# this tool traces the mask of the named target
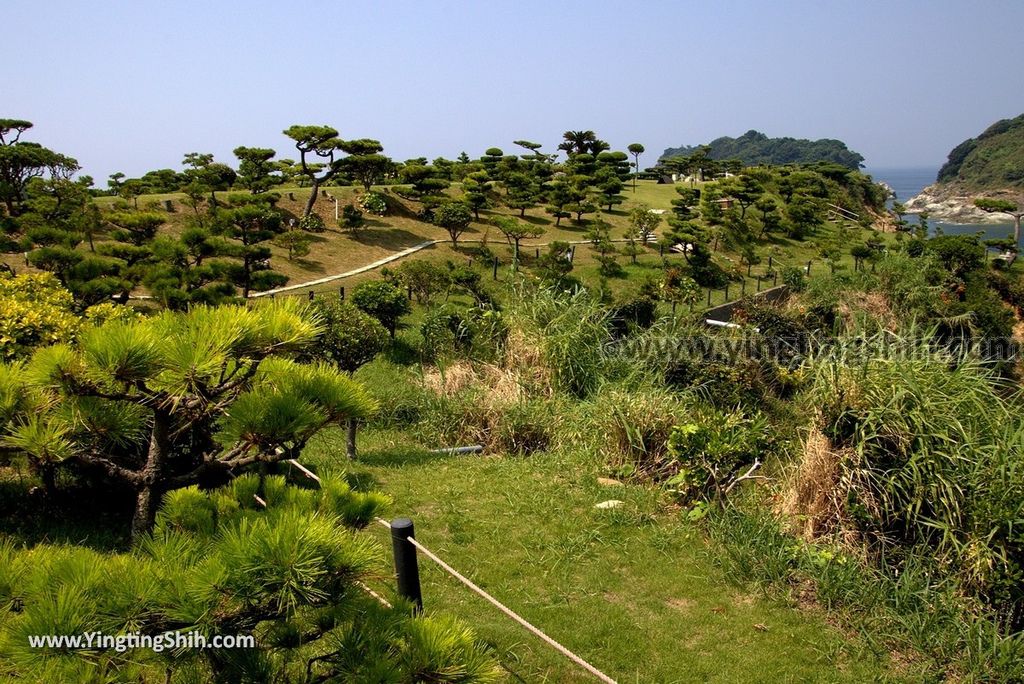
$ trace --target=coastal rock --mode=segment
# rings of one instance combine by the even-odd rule
[[[1004,215],[987,213],[974,206],[974,200],[982,196],[989,196],[994,193],[968,193],[953,185],[938,183],[927,187],[919,194],[904,204],[908,213],[919,214],[926,211],[931,219],[958,224],[994,224],[1003,223],[1007,220]]]

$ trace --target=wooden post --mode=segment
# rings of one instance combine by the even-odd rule
[[[309,301],[313,301],[315,297],[315,293],[312,289],[308,293],[308,297]]]
[[[340,301],[344,301],[345,297],[345,287],[340,285],[339,290],[339,297]]]
[[[390,525],[392,539],[398,594],[413,603],[415,612],[420,614],[423,608],[416,549],[408,540],[415,537],[413,520],[407,518],[396,518]]]
[[[772,270],[773,262],[773,258],[770,254],[769,259],[768,266],[769,270]]]
[[[535,250],[535,256],[539,261],[540,255],[540,250],[538,246]]]
[[[729,301],[729,287],[728,283],[726,283],[724,289],[724,301],[727,302]]]
[[[810,277],[811,271],[811,267],[812,261],[808,259],[806,270],[806,275]]]
[[[777,285],[778,274],[777,271],[773,273],[773,287]]]
[[[346,455],[351,460],[355,460],[357,457],[357,431],[358,421],[354,418],[350,418],[347,420],[346,431]]]
[[[745,296],[746,280],[745,278],[741,283],[741,297]]]
[[[747,277],[750,277],[751,273],[752,264],[750,263],[748,263],[747,270],[747,274],[746,272]]]
[[[407,289],[407,296],[410,301],[413,299],[413,291],[411,286],[410,285]]]
[[[707,291],[707,306],[709,307],[711,306],[712,296],[712,289],[709,287]]]
[[[496,256],[493,261],[493,280],[497,280],[498,270],[498,260]]]

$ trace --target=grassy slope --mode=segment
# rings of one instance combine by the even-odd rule
[[[413,516],[419,539],[513,609],[620,682],[761,681],[865,681],[883,676],[883,663],[862,652],[815,615],[752,596],[725,584],[696,528],[684,522],[679,512],[665,507],[655,489],[641,486],[603,487],[596,482],[602,465],[597,459],[578,453],[539,454],[526,459],[432,455],[391,433],[371,433],[363,437],[361,460],[349,469],[362,483],[382,488],[396,499],[391,514]],[[487,604],[427,560],[420,560],[426,610],[451,612],[471,624],[515,675],[509,681],[591,682],[592,678]],[[302,460],[315,464],[335,463],[345,449],[341,432],[328,432],[311,445]],[[626,503],[618,510],[598,510],[593,504],[613,497]],[[387,531],[374,525],[366,533],[388,544]]]
[[[944,182],[952,182],[968,191],[1015,189],[1019,191],[1024,189],[1024,114],[1013,119],[998,122],[972,141],[976,144],[962,161],[953,177],[943,179]],[[945,166],[941,173],[948,170]]]
[[[334,220],[334,202],[321,196],[314,207],[327,223],[328,230],[318,236],[308,256],[289,261],[285,250],[272,246],[274,268],[289,277],[289,286],[354,269],[427,240],[448,240],[445,230],[415,219],[416,203],[400,201],[401,210],[380,218],[369,218],[368,227],[356,236],[338,229]],[[443,244],[416,254],[418,258],[459,261],[468,259],[475,242],[486,240],[507,265],[511,260],[511,251],[500,232],[488,222],[491,215],[513,213],[504,207],[481,213],[481,221],[475,221],[464,235],[459,250],[453,250],[450,244]],[[628,211],[641,203],[655,209],[671,210],[671,201],[678,196],[673,185],[660,185],[652,181],[640,181],[635,193],[629,186],[623,192],[626,201],[611,212],[603,212],[602,217],[612,225],[612,238],[622,238],[628,227]],[[585,227],[567,219],[557,228],[542,206],[526,211],[526,220],[545,228],[545,233],[537,239],[523,241],[524,265],[529,265],[529,258],[538,246],[556,240],[575,241],[584,240]],[[754,275],[766,269],[768,253],[774,253],[777,265],[804,265],[808,259],[817,258],[817,250],[809,241],[799,242],[777,235],[760,249],[766,263],[753,270]],[[176,210],[168,215],[167,232],[177,232],[191,210],[180,204],[181,194],[147,196],[139,198],[139,206],[170,199]],[[279,207],[288,215],[300,216],[310,190],[305,188],[281,188]],[[597,282],[597,266],[589,247],[577,247],[577,275],[590,285]],[[372,272],[312,288],[317,291],[336,292],[339,285],[350,286],[378,276]],[[652,272],[661,261],[656,250],[649,250],[647,257],[640,257],[641,266],[626,268],[631,272]],[[343,205],[352,202],[356,188],[326,188]],[[636,285],[637,278],[611,280],[609,287],[617,293]],[[729,259],[738,264],[738,255],[721,252],[722,261]],[[712,294],[712,303],[724,302],[724,291]],[[819,238],[834,233],[835,225],[828,224]],[[756,279],[747,281],[747,293],[756,291]],[[503,281],[512,270],[504,266],[498,275]],[[100,206],[110,205],[114,198],[98,198]],[[667,223],[662,222],[659,234],[667,229]],[[481,271],[491,272],[488,266],[480,265]],[[736,294],[740,288],[737,283],[730,294]],[[21,260],[15,257],[16,266],[23,268]],[[627,257],[619,257],[620,263],[627,264]],[[845,259],[852,264],[852,259],[846,254]],[[458,195],[457,185],[451,192]]]

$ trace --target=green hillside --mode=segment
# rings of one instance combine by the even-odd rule
[[[832,162],[854,169],[860,168],[864,160],[863,156],[851,150],[841,141],[833,139],[808,140],[788,137],[770,138],[764,134],[755,130],[751,130],[737,138],[720,137],[708,144],[708,156],[715,160],[738,159],[747,165],[774,165],[822,162]],[[699,146],[684,146],[676,148],[669,148],[664,151],[662,159],[679,156],[689,156],[698,150]]]
[[[1024,114],[1012,119],[1003,119],[992,125],[977,137],[968,139],[955,147],[950,153],[947,161],[940,170],[936,181],[942,183],[956,183],[970,190],[991,190],[1011,188],[1024,188]]]

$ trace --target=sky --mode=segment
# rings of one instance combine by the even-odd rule
[[[700,143],[757,129],[771,136],[840,139],[865,156],[868,168],[939,167],[952,147],[996,121],[1024,113],[1024,71],[1021,67],[1022,0],[930,0],[700,1],[430,1],[260,2],[110,0],[100,3],[51,1],[7,3],[2,12],[0,117],[34,121],[29,138],[75,158],[99,183],[116,170],[134,177],[154,168],[179,168],[185,152],[210,152],[233,165],[231,150],[240,145],[273,147],[280,157],[296,157],[282,130],[293,124],[328,124],[346,138],[377,138],[392,158],[478,156],[494,145],[511,153],[516,139],[537,141],[553,152],[564,130],[593,130],[616,150],[638,141],[648,149],[640,165],[651,165],[666,147]]]

